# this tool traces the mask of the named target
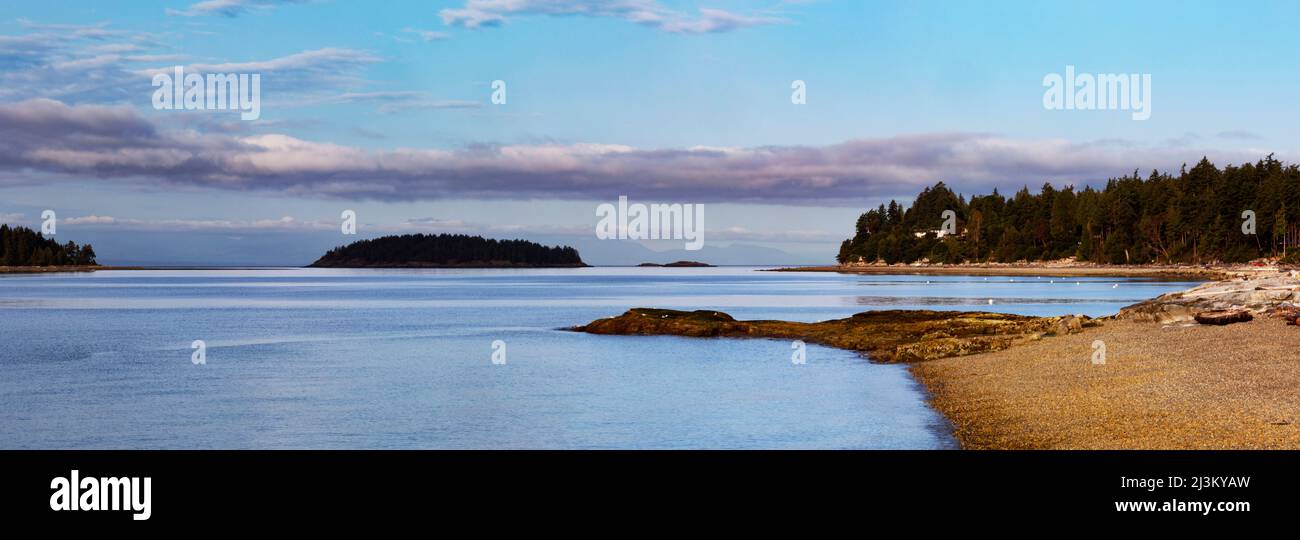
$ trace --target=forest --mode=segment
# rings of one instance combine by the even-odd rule
[[[410,234],[362,240],[331,250],[310,266],[317,267],[586,267],[575,248],[564,246],[549,247],[523,240],[498,240],[459,234]]]
[[[840,263],[940,263],[1041,261],[1075,257],[1077,261],[1107,264],[1240,263],[1273,256],[1287,262],[1300,262],[1300,167],[1275,160],[1272,154],[1256,162],[1220,169],[1204,158],[1189,170],[1185,164],[1177,175],[1153,171],[1143,179],[1137,170],[1127,176],[1109,179],[1103,188],[1044,185],[1036,195],[1025,186],[1009,198],[997,192],[967,199],[940,182],[923,190],[908,209],[894,201],[863,213],[857,220],[855,235],[842,243],[837,258]],[[951,210],[956,218],[950,234],[944,234],[945,210]]]
[[[88,266],[97,265],[95,252],[91,245],[79,246],[71,241],[61,244],[54,240],[45,238],[39,233],[28,228],[19,226],[11,228],[8,224],[0,224],[0,266],[25,266],[40,267],[77,265]]]

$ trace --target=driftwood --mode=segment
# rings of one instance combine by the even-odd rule
[[[1194,318],[1199,324],[1220,325],[1225,325],[1234,323],[1251,321],[1253,317],[1248,311],[1242,310],[1217,310],[1197,313]]]

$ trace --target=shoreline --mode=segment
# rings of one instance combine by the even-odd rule
[[[93,272],[103,270],[122,270],[143,269],[134,267],[121,267],[99,266],[0,266],[0,274],[31,274],[56,273]]]
[[[1300,360],[1300,327],[1295,326],[1300,300],[1300,274],[1273,269],[1213,269],[1233,279],[1214,280],[1186,291],[1170,293],[1123,308],[1119,313],[1098,319],[1071,322],[1065,318],[1025,317],[1017,321],[990,321],[983,330],[969,322],[990,315],[977,312],[867,311],[848,318],[812,323],[777,321],[737,321],[722,312],[633,309],[618,317],[598,320],[571,330],[603,334],[703,337],[800,339],[862,353],[872,362],[907,363],[912,377],[925,392],[929,405],[951,424],[953,438],[966,449],[1300,449]],[[1191,322],[1195,313],[1224,308],[1249,313],[1248,322],[1217,326]],[[994,344],[981,335],[1003,334]]]
[[[1165,279],[1190,279],[1213,281],[1220,281],[1261,272],[1277,271],[1277,267],[1254,267],[1241,265],[1225,266],[1104,265],[1010,264],[946,265],[914,265],[897,264],[893,265],[832,265],[776,268],[762,271],[783,272],[829,272],[845,274],[882,275],[935,275],[1014,276],[1095,277],[1147,277]]]

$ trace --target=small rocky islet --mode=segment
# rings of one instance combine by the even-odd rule
[[[571,328],[575,331],[611,335],[663,335],[705,337],[795,339],[864,353],[871,360],[884,363],[915,362],[998,351],[1051,336],[1076,334],[1089,327],[1099,327],[1106,319],[1142,322],[1221,325],[1249,321],[1256,317],[1278,317],[1295,326],[1300,315],[1300,277],[1294,272],[1246,273],[1224,281],[1211,282],[1186,291],[1171,293],[1124,308],[1116,315],[1095,319],[1080,315],[1040,317],[999,313],[920,310],[883,310],[862,312],[847,318],[810,323],[772,320],[737,320],[725,312],[708,310],[686,311],[635,307],[625,313]]]
[[[811,323],[770,320],[737,320],[724,312],[707,310],[691,311],[645,308],[634,308],[621,315],[594,321],[570,330],[595,334],[618,335],[670,335],[690,337],[714,337],[795,339],[864,353],[872,360],[885,363],[913,362],[1002,350],[1023,342],[1037,340],[1047,336],[1077,333],[1097,322],[1085,316],[1035,317],[999,313],[916,310],[886,310],[862,312],[846,318]]]

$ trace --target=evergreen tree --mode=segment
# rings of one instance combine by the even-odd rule
[[[927,259],[932,262],[1048,260],[1074,256],[1079,261],[1118,264],[1242,262],[1265,256],[1283,254],[1300,236],[1300,228],[1288,214],[1288,209],[1300,208],[1300,166],[1283,164],[1270,155],[1259,161],[1220,169],[1204,158],[1189,169],[1185,164],[1177,176],[1152,170],[1145,178],[1137,173],[1107,180],[1104,189],[1064,187],[1059,189],[1046,182],[1036,195],[1025,186],[1007,200],[995,190],[989,195],[974,195],[967,202],[941,182],[922,190],[909,208],[893,200],[859,216],[854,236],[842,243],[837,258],[840,262],[911,262]],[[931,232],[941,223],[944,210],[952,210],[959,217],[958,235],[941,239]],[[1242,234],[1242,211],[1255,211],[1259,234]]]
[[[46,239],[39,233],[25,227],[13,227],[3,224],[0,228],[0,266],[58,266],[74,264],[91,266],[96,264],[94,251],[88,245],[81,247],[71,241],[61,244],[52,239]]]

